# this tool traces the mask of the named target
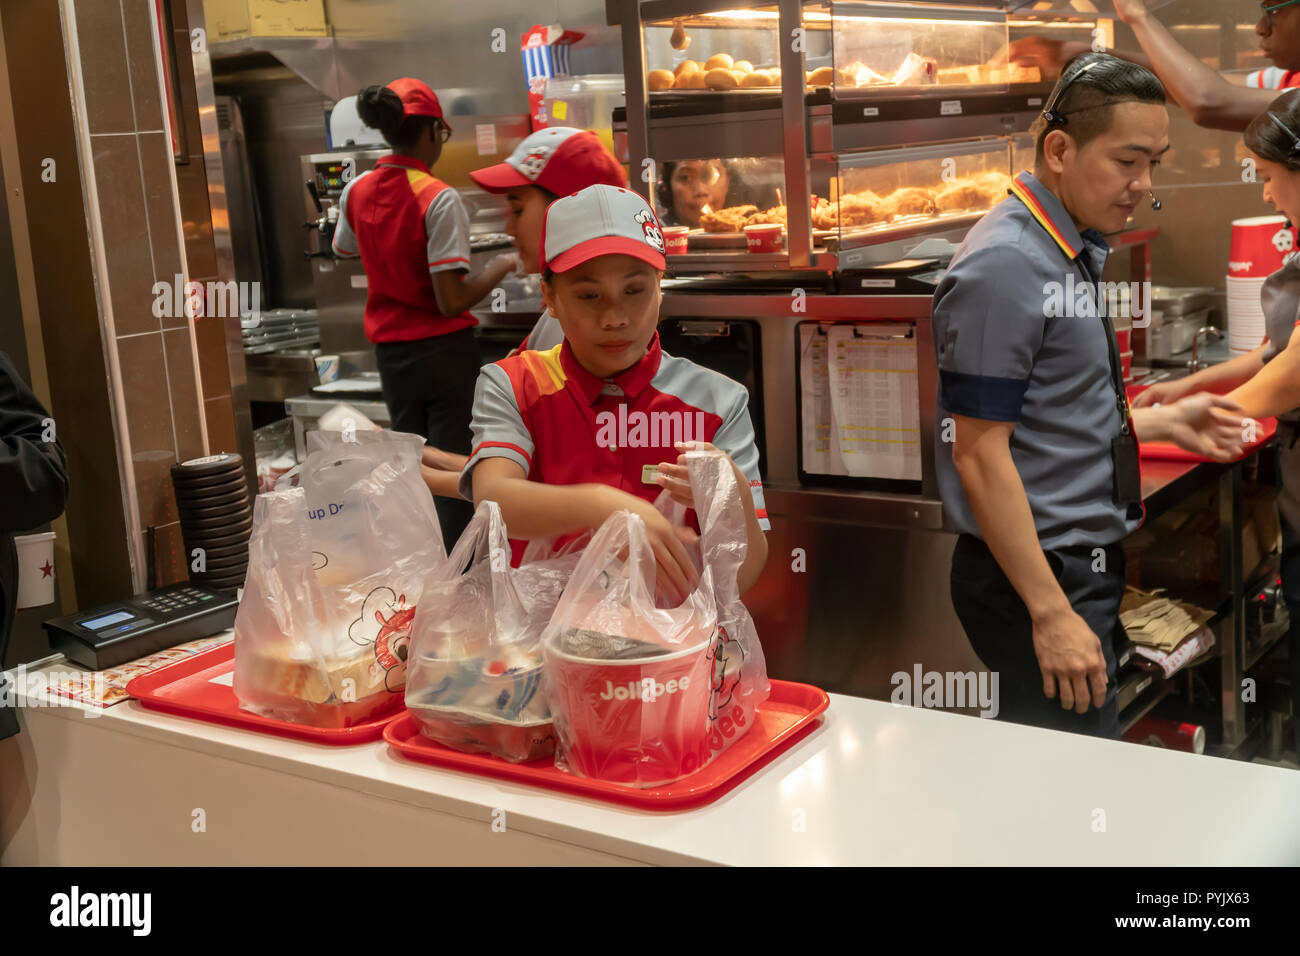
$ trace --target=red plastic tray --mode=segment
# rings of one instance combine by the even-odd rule
[[[380,740],[386,725],[406,713],[400,707],[395,713],[347,728],[318,728],[260,716],[241,709],[230,684],[213,681],[234,671],[234,641],[222,646],[133,679],[126,687],[126,692],[148,708],[198,720],[332,745],[355,745]]]
[[[829,705],[829,696],[820,689],[806,684],[772,680],[769,700],[759,709],[757,724],[733,746],[696,773],[668,785],[650,789],[638,789],[577,776],[556,768],[552,757],[518,765],[490,755],[463,753],[443,746],[420,734],[417,719],[408,713],[384,728],[383,738],[407,758],[448,768],[485,774],[527,784],[651,810],[668,811],[703,805],[720,797],[812,729]]]
[[[1196,462],[1204,462],[1212,460],[1187,451],[1172,443],[1154,441],[1140,443],[1140,457],[1145,459]],[[1277,426],[1277,420],[1273,418],[1258,419],[1257,441],[1244,446],[1242,458],[1246,457],[1274,436]],[[1147,386],[1131,386],[1126,389],[1129,399],[1145,390]]]

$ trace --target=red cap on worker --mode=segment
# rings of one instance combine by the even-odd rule
[[[627,255],[641,260],[660,270],[666,269],[665,244],[659,222],[653,210],[642,196],[626,188],[597,184],[552,202],[547,209],[543,225],[540,256],[542,271],[565,272],[593,258],[604,255]]]
[[[562,197],[596,184],[602,184],[619,187],[628,185],[624,169],[593,132],[567,127],[551,127],[534,132],[524,139],[504,162],[471,172],[470,177],[487,192],[500,193],[519,186],[536,185]]]
[[[424,81],[404,76],[391,82],[386,86],[397,94],[402,99],[404,116],[425,116],[440,119],[451,130],[450,124],[446,123],[441,105],[435,92]]]

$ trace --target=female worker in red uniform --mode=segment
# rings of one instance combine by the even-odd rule
[[[401,78],[385,86],[366,86],[357,97],[360,119],[381,132],[394,151],[347,185],[340,197],[340,215],[332,246],[339,256],[361,256],[368,288],[364,317],[365,336],[372,342],[393,430],[419,434],[437,448],[468,454],[473,393],[481,362],[473,330],[478,321],[467,311],[490,293],[500,280],[519,267],[515,255],[498,256],[479,275],[469,276],[470,235],[468,215],[459,194],[430,173],[450,132],[435,92],[419,79]],[[440,497],[434,501],[449,549],[473,514],[469,503]]]

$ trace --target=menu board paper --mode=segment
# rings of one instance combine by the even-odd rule
[[[921,480],[921,459],[916,342],[911,325],[894,323],[843,323],[818,327],[809,323],[801,327],[801,356],[803,469],[804,473],[917,481]]]

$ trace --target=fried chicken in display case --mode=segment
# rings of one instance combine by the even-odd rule
[[[1004,198],[1011,183],[1009,145],[1006,139],[991,139],[840,155],[838,175],[832,184],[832,195],[814,205],[812,217],[815,230],[838,230],[841,247],[875,240],[881,232],[942,224],[946,221],[974,218],[985,213]]]
[[[836,238],[843,246],[883,240],[890,231],[922,227],[981,216],[1004,198],[1011,181],[1011,140],[992,137],[961,142],[840,154],[835,172],[822,179],[809,198],[814,237],[821,246]],[[698,253],[740,247],[746,226],[787,224],[787,207],[779,158],[665,162],[664,179],[656,186],[663,221],[690,225],[690,251]],[[708,178],[698,174],[701,167],[715,170]]]

